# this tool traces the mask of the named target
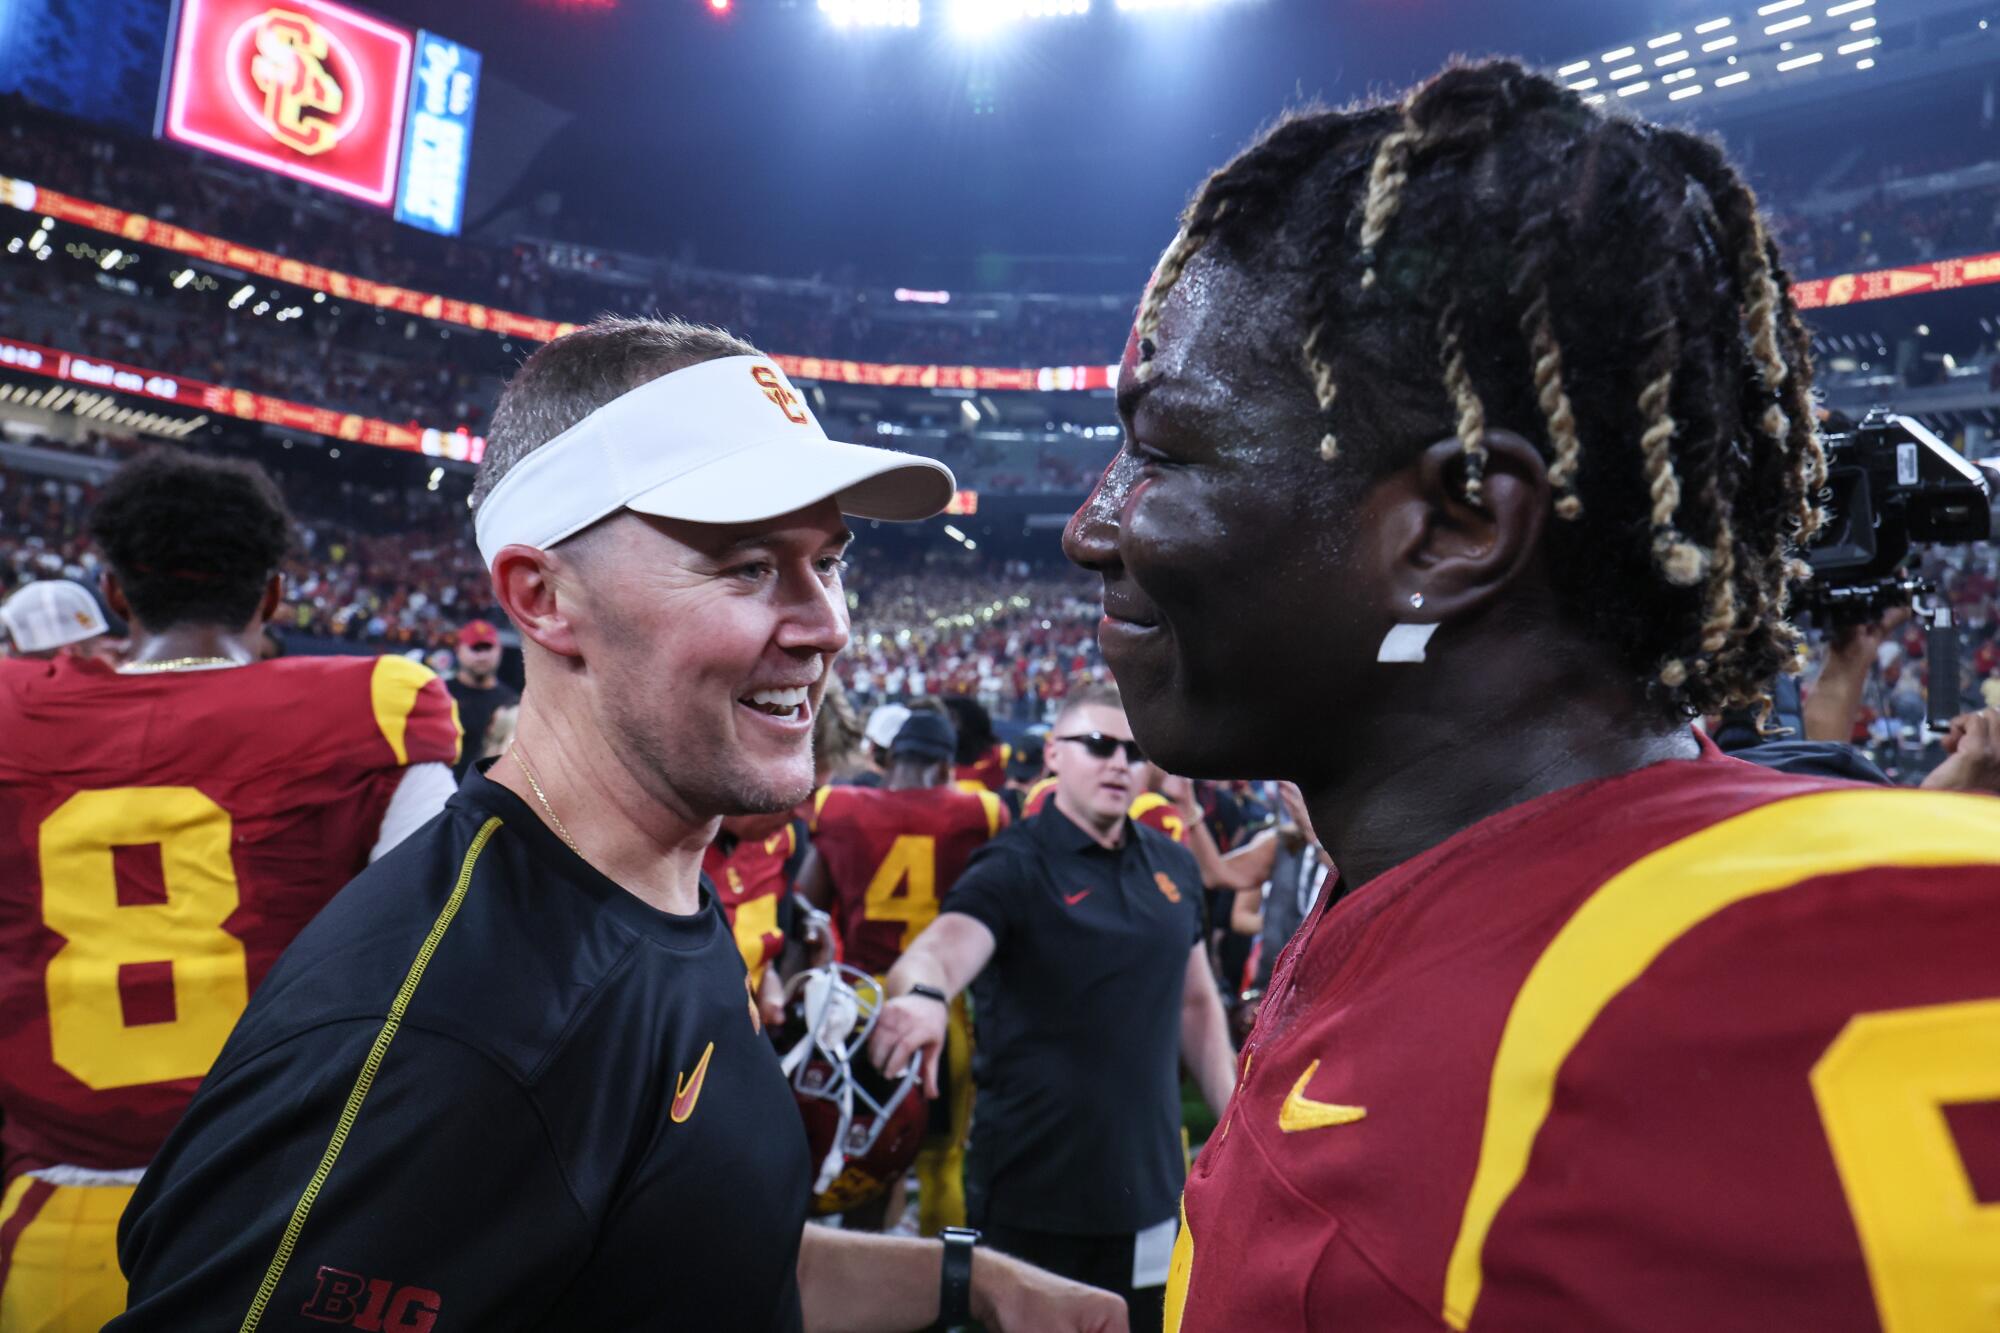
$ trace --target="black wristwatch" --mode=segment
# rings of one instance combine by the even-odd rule
[[[971,1292],[974,1248],[981,1238],[981,1231],[959,1227],[947,1227],[942,1230],[943,1257],[940,1298],[940,1313],[936,1328],[950,1330],[971,1321]]]
[[[906,993],[933,999],[949,1007],[950,1003],[949,997],[939,988],[925,984],[913,984]],[[969,1233],[974,1235],[976,1240],[977,1233]]]

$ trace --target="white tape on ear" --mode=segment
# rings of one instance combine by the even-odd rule
[[[1378,663],[1419,663],[1425,661],[1427,645],[1438,628],[1438,624],[1434,622],[1420,624],[1398,623],[1386,634],[1378,653]]]

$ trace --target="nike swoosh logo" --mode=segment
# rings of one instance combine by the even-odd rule
[[[670,1107],[670,1118],[675,1123],[683,1123],[692,1115],[699,1097],[714,1048],[712,1040],[707,1046],[692,1075],[676,1075],[676,1094]]]
[[[1319,1069],[1321,1061],[1314,1060],[1296,1082],[1282,1105],[1279,1117],[1279,1127],[1284,1132],[1289,1133],[1354,1123],[1364,1118],[1367,1113],[1364,1107],[1316,1101],[1306,1096],[1304,1090]]]
[[[1067,894],[1063,896],[1064,900],[1067,905],[1074,906],[1081,902],[1084,898],[1088,897],[1092,890],[1087,889],[1078,893],[1071,895]]]

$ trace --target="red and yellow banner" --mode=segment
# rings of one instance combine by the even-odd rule
[[[1927,262],[1915,265],[1794,282],[1794,300],[1800,309],[1822,308],[2000,282],[2000,251]]]
[[[281,426],[345,441],[475,463],[483,456],[485,440],[463,431],[443,431],[319,407],[0,337],[0,371],[15,370],[111,392],[168,402],[214,414]]]
[[[336,297],[420,317],[535,342],[547,341],[573,330],[575,323],[554,321],[387,284],[292,259],[148,217],[38,187],[26,181],[0,176],[0,202],[65,222]],[[772,357],[794,379],[884,387],[943,388],[983,391],[1078,391],[1114,388],[1117,366],[1103,365],[1016,368],[877,363],[780,354]]]

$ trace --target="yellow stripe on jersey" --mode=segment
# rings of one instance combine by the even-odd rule
[[[1482,1252],[1493,1222],[1525,1174],[1536,1138],[1549,1114],[1560,1069],[1603,1010],[1681,936],[1734,904],[1822,877],[1883,866],[1904,868],[2000,864],[2000,807],[1989,798],[1867,789],[1830,792],[1780,800],[1714,825],[1632,863],[1600,886],[1545,947],[1514,1000],[1495,1056],[1478,1162],[1447,1268],[1442,1316],[1454,1330],[1468,1328],[1483,1284]]]
[[[239,1333],[254,1333],[296,1247],[312,1205],[327,1181],[431,958],[465,898],[476,862],[492,835],[502,827],[502,820],[493,816],[482,825],[465,854],[454,888],[419,950],[397,994],[342,1111],[323,1157],[296,1205],[260,1287],[239,1328]]]
[[[376,658],[370,686],[372,708],[378,727],[390,746],[398,766],[408,765],[407,728],[423,687],[439,679],[430,669],[406,658],[391,654]],[[463,744],[463,730],[454,699],[451,703],[453,725]]]
[[[982,786],[976,793],[980,799],[987,819],[989,839],[998,833],[1002,815],[1002,803],[996,794]]]

